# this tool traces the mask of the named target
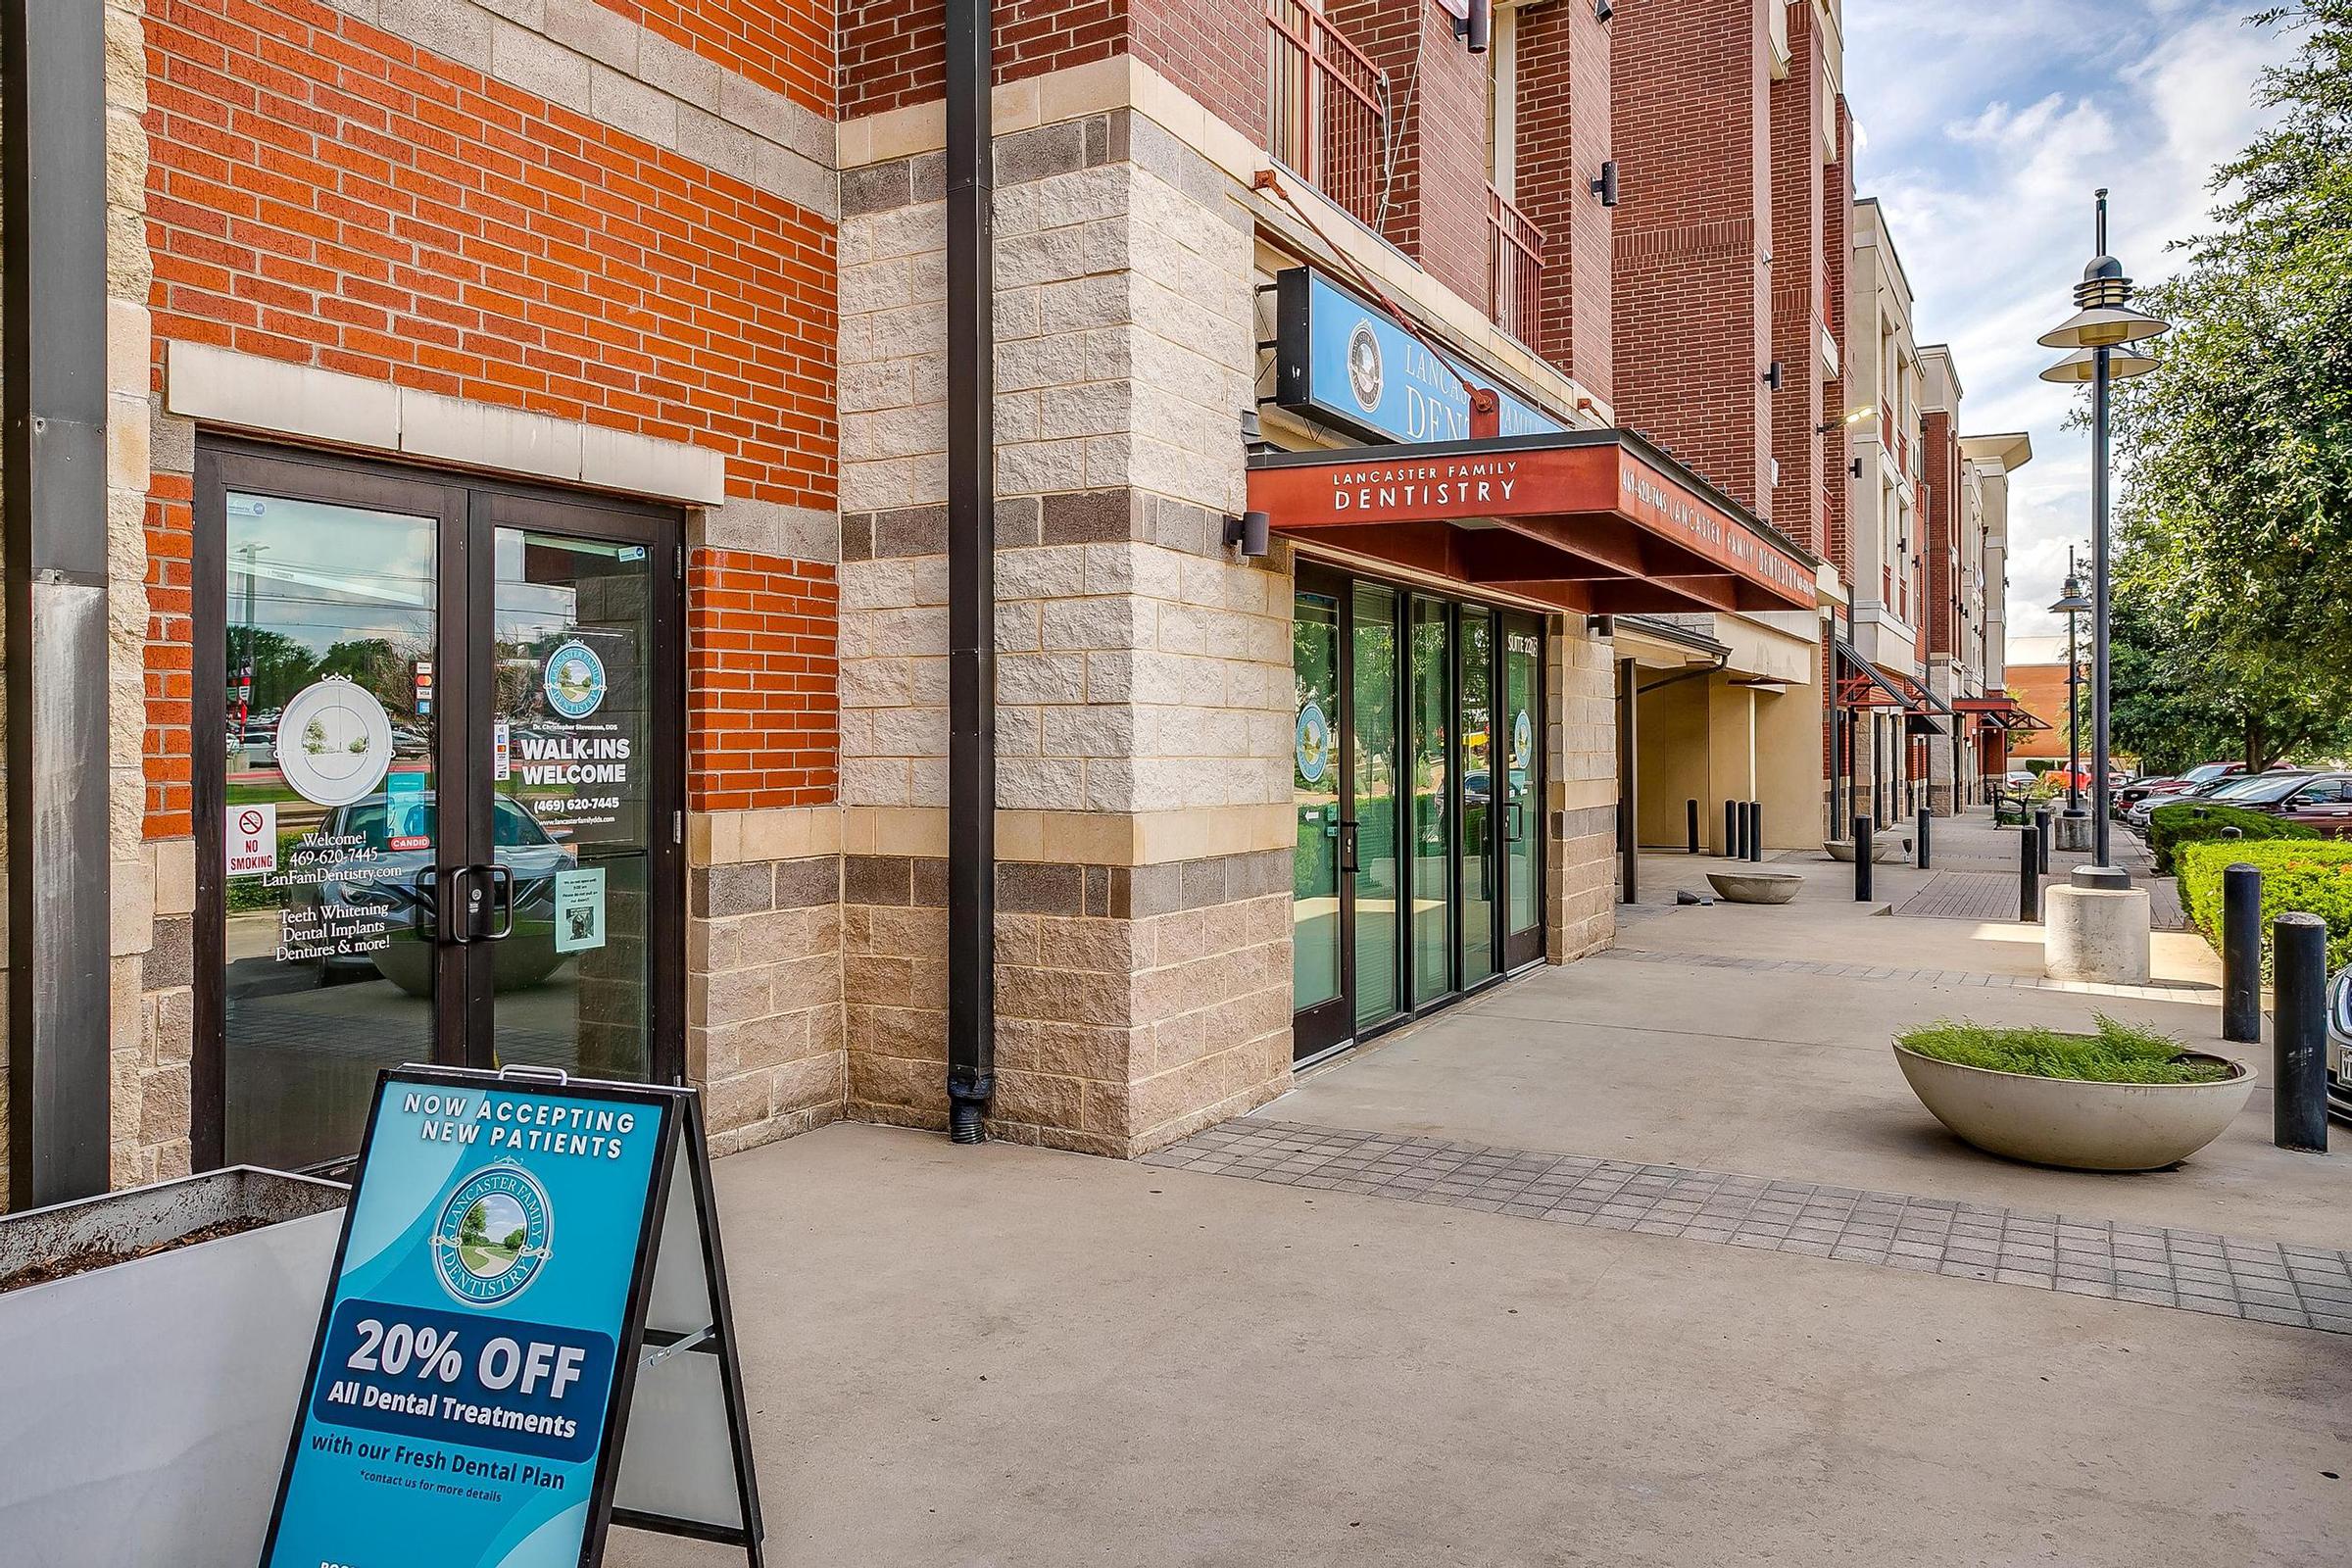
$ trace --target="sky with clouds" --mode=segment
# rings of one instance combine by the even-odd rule
[[[1950,342],[1964,390],[1964,432],[2032,431],[2035,458],[2013,481],[2009,621],[2014,660],[2022,639],[2065,630],[2045,608],[2057,598],[2071,542],[2088,541],[2088,434],[2064,427],[2075,395],[2036,377],[2058,356],[2034,341],[2072,312],[2071,289],[2092,252],[2092,191],[2111,188],[2111,246],[2137,282],[2153,282],[2175,267],[2167,245],[2206,227],[2209,172],[2256,135],[2267,118],[2250,97],[2258,72],[2288,54],[2290,41],[2242,22],[2257,0],[1845,0],[1845,88],[1858,128],[1856,193],[1880,198],[1916,295],[1915,325],[1920,342]]]

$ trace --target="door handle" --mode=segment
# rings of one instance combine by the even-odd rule
[[[1348,874],[1356,874],[1360,869],[1358,858],[1358,822],[1353,820],[1343,820],[1339,823],[1340,839],[1341,870]]]
[[[1514,800],[1505,804],[1506,841],[1514,843],[1522,842],[1524,835],[1524,803]]]
[[[450,867],[446,874],[438,878],[437,908],[440,940],[459,945],[469,944],[475,940],[474,919],[480,908],[481,894],[479,888],[470,888],[470,878],[476,867],[467,865]]]
[[[498,862],[485,867],[491,880],[493,907],[503,912],[503,923],[485,934],[483,940],[496,942],[505,940],[512,934],[515,923],[516,876],[510,866]]]

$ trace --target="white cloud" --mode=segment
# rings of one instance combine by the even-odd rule
[[[2091,191],[2112,189],[2112,248],[2143,283],[2169,271],[2168,244],[2200,231],[2211,203],[2208,174],[2261,129],[2265,113],[2250,103],[2254,78],[2290,46],[2277,35],[2243,25],[2243,7],[2207,0],[2103,0],[2082,5],[2041,0],[1859,0],[1846,10],[1846,89],[1857,120],[1873,132],[1857,160],[1861,194],[1879,196],[1917,297],[1916,325],[1922,342],[1949,341],[1966,390],[1965,430],[2030,430],[2037,457],[2012,483],[2011,635],[2061,633],[2064,620],[2046,614],[2064,577],[2069,540],[2087,544],[2089,466],[2086,433],[2066,428],[2070,394],[2036,379],[2054,356],[2034,340],[2071,311],[2070,290],[2092,252]]]

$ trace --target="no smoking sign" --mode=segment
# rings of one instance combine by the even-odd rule
[[[273,803],[227,808],[224,839],[226,873],[231,876],[267,873],[277,867],[276,807]]]

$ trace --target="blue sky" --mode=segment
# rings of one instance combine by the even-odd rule
[[[2014,481],[2009,612],[2014,660],[2019,638],[2063,632],[2063,620],[2046,614],[2064,575],[2068,542],[2088,540],[2087,433],[2064,428],[2071,395],[2036,378],[2055,355],[2034,341],[2072,311],[2070,290],[2092,252],[2091,195],[2100,184],[2112,189],[2112,246],[2137,282],[2155,281],[2176,265],[2166,246],[2204,227],[2210,168],[2236,152],[2264,123],[2250,94],[2259,70],[2286,54],[2287,41],[2242,24],[2254,0],[1845,0],[1845,87],[1858,127],[1857,193],[1880,198],[1916,295],[1915,323],[1920,342],[1950,342],[1964,390],[1964,431],[2031,430],[2036,456]]]

